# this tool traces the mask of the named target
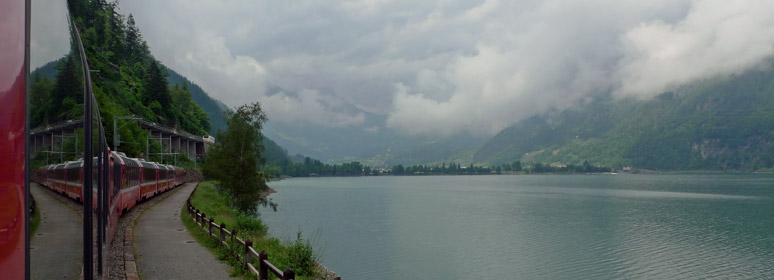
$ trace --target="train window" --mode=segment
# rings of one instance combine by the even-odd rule
[[[130,186],[135,186],[140,184],[140,179],[138,173],[141,170],[136,166],[132,166],[131,175],[131,179]]]
[[[145,182],[149,182],[154,181],[157,179],[156,176],[156,170],[151,167],[148,167],[144,169],[144,171],[143,178]]]
[[[69,183],[75,184],[79,183],[80,179],[80,167],[79,169],[77,165],[72,165],[67,167],[66,172],[66,181]]]
[[[113,162],[113,168],[112,177],[113,187],[111,188],[113,192],[112,194],[114,198],[116,198],[120,192],[119,190],[121,186],[122,179],[121,172],[122,171],[121,166],[118,162]]]
[[[131,167],[127,166],[125,166],[123,170],[124,174],[121,176],[121,180],[122,184],[121,183],[121,188],[128,188],[129,186],[129,180],[130,174],[127,173],[131,170]]]
[[[139,175],[140,169],[139,167],[133,164],[132,168],[131,169],[131,179],[130,186],[136,186],[140,184],[141,182]]]
[[[130,187],[133,187],[138,185],[141,183],[139,174],[140,170],[140,168],[135,164],[137,163],[132,162],[132,166],[130,171],[131,175],[130,180]]]
[[[134,179],[133,175],[135,168],[134,166],[129,163],[132,163],[127,161],[124,172],[125,172],[125,178],[126,182],[123,187],[128,188],[134,186]]]

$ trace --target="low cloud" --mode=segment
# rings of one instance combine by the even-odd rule
[[[218,36],[213,37],[200,37],[186,50],[175,52],[172,56],[173,69],[180,71],[194,81],[201,81],[208,91],[217,92],[218,98],[227,104],[233,106],[257,101],[256,98],[265,94],[266,86],[266,70],[262,64],[252,57],[243,55],[234,55],[225,44],[225,38]]]
[[[361,112],[350,114],[343,110],[330,110],[337,109],[343,105],[330,96],[322,94],[314,90],[303,90],[297,94],[291,95],[280,92],[267,97],[262,100],[262,105],[265,110],[272,120],[278,119],[285,122],[304,121],[320,125],[335,127],[340,126],[359,125],[364,122],[366,116]]]
[[[30,62],[31,70],[41,67],[47,63],[61,58],[70,52],[70,35],[69,30],[68,15],[65,1],[53,0],[38,0],[36,1],[31,1],[30,36]]]
[[[623,0],[560,1],[556,0],[487,1],[344,1],[329,3],[309,0],[288,2],[176,0],[164,1],[138,0],[120,2],[124,13],[133,13],[154,54],[164,63],[192,79],[215,97],[232,106],[257,100],[263,102],[273,121],[304,121],[327,126],[362,126],[363,131],[376,131],[371,124],[364,125],[365,112],[386,116],[386,126],[410,134],[439,133],[448,135],[463,131],[491,135],[522,119],[551,110],[562,110],[594,94],[611,91],[618,97],[648,98],[693,80],[740,72],[753,66],[774,53],[774,5],[771,1],[659,0],[649,1]],[[269,87],[280,87],[284,92],[268,95]]]
[[[774,6],[774,2],[770,1],[695,1],[684,20],[672,24],[657,20],[641,24],[627,31],[621,40],[625,55],[616,74],[621,83],[616,92],[619,96],[632,96],[647,98],[678,86],[698,79],[740,72],[759,63],[774,52]]]

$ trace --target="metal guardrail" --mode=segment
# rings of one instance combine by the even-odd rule
[[[264,251],[256,252],[253,246],[253,240],[243,240],[237,236],[237,230],[228,231],[225,222],[219,225],[215,223],[213,218],[207,219],[206,214],[197,209],[192,205],[189,197],[187,200],[187,208],[189,213],[197,225],[206,229],[210,237],[218,238],[222,246],[228,247],[230,242],[235,242],[243,247],[243,253],[240,257],[244,264],[245,268],[255,275],[259,280],[267,280],[270,273],[283,280],[291,280],[295,279],[295,272],[289,268],[283,271],[268,261],[268,254]],[[251,263],[257,259],[258,261],[258,269]],[[341,277],[336,277],[335,280],[341,280]]]

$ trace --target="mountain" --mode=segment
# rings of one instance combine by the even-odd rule
[[[33,77],[38,74],[40,78],[51,79],[55,79],[58,72],[57,67],[57,66],[64,58],[61,59],[49,62],[39,67],[32,71],[30,76]]]
[[[405,165],[428,164],[428,163],[437,164],[453,162],[467,164],[471,162],[473,154],[476,150],[487,139],[472,135],[468,133],[460,133],[453,135],[423,135],[407,136],[398,134],[390,141],[380,148],[372,150],[367,156],[357,159],[368,166],[379,167],[389,167],[400,164]]]
[[[118,120],[118,130],[114,131],[114,117],[139,116],[149,121],[176,128],[197,135],[207,135],[212,127],[208,116],[191,97],[201,93],[200,88],[192,86],[195,92],[190,92],[186,86],[170,85],[167,79],[168,71],[154,58],[135,23],[132,16],[124,17],[117,12],[117,2],[72,0],[67,2],[71,20],[80,31],[83,47],[90,67],[94,95],[107,139],[112,139],[117,132],[122,140],[120,150],[131,156],[142,156],[148,148],[154,150],[162,144],[155,140],[146,141],[150,135],[135,122],[128,120]],[[83,117],[83,80],[79,57],[72,52],[57,60],[46,64],[31,72],[30,97],[30,127],[35,127]],[[68,156],[75,157],[78,150]]]
[[[594,99],[563,112],[553,112],[523,120],[505,129],[488,141],[474,153],[473,160],[478,163],[492,165],[515,161],[572,164],[578,164],[586,160],[593,164],[616,167],[631,166],[637,168],[667,170],[738,170],[747,171],[772,168],[774,156],[774,95],[774,61],[767,61],[762,66],[738,74],[699,81],[662,94],[650,100],[621,99],[611,98],[609,94],[601,94]]]
[[[367,166],[376,167],[387,167],[397,164],[418,164],[449,161],[468,163],[472,160],[472,153],[488,139],[466,133],[448,136],[430,135],[403,135],[399,131],[389,128],[385,128],[385,117],[380,115],[365,113],[365,122],[358,126],[330,127],[300,121],[287,123],[280,120],[269,120],[264,130],[265,135],[274,140],[281,146],[287,148],[291,154],[301,154],[330,163],[342,163],[354,161],[358,161]]]
[[[226,129],[226,122],[223,113],[228,107],[221,102],[209,96],[201,87],[190,81],[185,77],[170,68],[167,68],[169,75],[166,80],[171,84],[181,86],[186,83],[194,103],[195,102],[204,110],[209,118],[211,126],[209,131],[210,135],[216,135],[217,131]]]
[[[68,2],[70,14],[81,32],[83,44],[92,74],[93,88],[104,126],[107,139],[113,139],[113,117],[138,116],[150,121],[177,128],[196,135],[216,135],[218,131],[226,129],[226,121],[223,112],[229,108],[221,102],[211,97],[200,87],[172,69],[167,68],[154,58],[132,16],[123,16],[117,12],[118,2],[74,0]],[[33,128],[81,117],[83,116],[82,80],[76,55],[71,53],[43,65],[31,72],[30,99],[30,121]],[[122,141],[119,150],[131,156],[142,156],[146,150],[146,140],[150,135],[134,121],[118,120],[118,132]],[[263,145],[265,149],[263,155],[270,162],[290,161],[287,151],[268,138],[264,138]],[[160,143],[152,139],[147,143],[155,151]],[[73,139],[66,140],[76,147]],[[41,154],[32,156],[45,158]],[[75,153],[68,156],[74,159]]]

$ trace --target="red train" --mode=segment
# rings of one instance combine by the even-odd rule
[[[118,217],[133,207],[139,202],[147,199],[182,184],[186,173],[184,169],[178,167],[127,157],[122,153],[110,152],[109,168],[107,192],[110,217],[109,231],[112,239]],[[37,170],[32,180],[56,192],[81,202],[83,198],[83,161],[79,160],[45,166]],[[97,210],[97,184],[93,188],[93,208]],[[92,175],[97,183],[97,169],[98,160],[95,156],[93,161],[94,165]]]
[[[94,246],[94,241],[103,242],[111,239],[104,236],[106,229],[112,235],[119,215],[137,204],[139,200],[146,199],[180,184],[185,173],[182,169],[150,162],[145,162],[116,153],[108,153],[108,183],[99,190],[108,193],[106,202],[99,206],[96,186],[101,186],[95,178],[84,178],[84,174],[93,173],[95,177],[98,172],[84,167],[83,161],[70,162],[49,166],[39,170],[30,169],[30,122],[31,116],[30,69],[30,46],[34,45],[30,39],[31,0],[2,0],[0,4],[0,74],[0,163],[0,279],[30,279],[30,222],[32,201],[29,186],[30,180],[36,180],[47,187],[78,200],[88,197],[94,197],[92,201],[85,201],[85,205],[91,204],[101,212],[83,211],[82,229],[83,241],[83,279],[94,279],[94,272],[103,273],[101,265],[91,270],[95,261],[99,265],[106,255],[100,246]],[[70,52],[83,70],[83,76],[74,81],[83,85],[84,131],[83,145],[86,161],[94,162],[94,169],[101,160],[92,160],[93,155],[100,155],[100,149],[107,149],[98,109],[91,103],[94,98],[91,86],[89,66],[77,27],[73,26],[73,21],[69,20]],[[92,135],[91,124],[94,116],[99,127],[97,135]],[[73,4],[83,4],[91,1],[80,1],[73,3],[67,0],[68,8]],[[84,192],[83,185],[95,186],[90,192]],[[97,238],[93,237],[91,228],[97,226]],[[99,212],[109,213],[109,217],[100,216]],[[95,256],[92,249],[96,249],[99,253]]]
[[[26,151],[27,119],[27,105],[26,94],[28,70],[28,20],[27,3],[23,0],[12,0],[8,1],[0,1],[0,57],[0,105],[0,133],[3,139],[0,145],[0,201],[0,279],[25,279],[28,265],[29,240],[26,235],[28,228],[25,170],[28,155]]]

